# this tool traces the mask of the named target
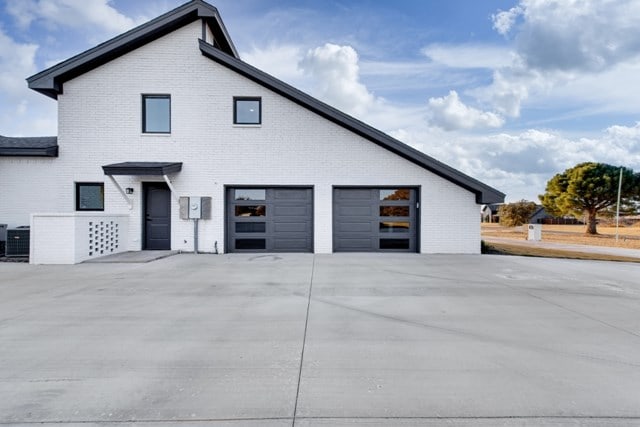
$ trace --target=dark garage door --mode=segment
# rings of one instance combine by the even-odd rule
[[[361,252],[396,251],[417,252],[417,210],[418,204],[416,188],[335,188],[333,196],[333,252]]]
[[[253,187],[249,188],[227,188],[227,252],[313,252],[313,193],[311,188],[277,188]]]

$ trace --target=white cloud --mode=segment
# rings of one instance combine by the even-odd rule
[[[18,43],[0,29],[0,100],[0,134],[10,136],[37,135],[55,135],[57,126],[56,119],[56,103],[28,89],[24,78],[37,71],[35,63],[35,56],[39,45]]]
[[[597,105],[609,100],[607,107],[611,109],[625,109],[627,104],[619,99],[629,99],[634,106],[638,104],[630,96],[626,86],[601,77],[612,74],[614,70],[633,67],[640,62],[640,29],[635,18],[640,15],[640,3],[636,0],[521,0],[517,6],[505,12],[500,12],[493,16],[493,27],[501,34],[514,34],[516,55],[510,65],[496,69],[492,84],[475,92],[481,100],[492,102],[497,111],[512,117],[519,117],[522,103],[531,99],[535,96],[536,100],[553,94],[552,89],[570,93],[576,104],[582,99]],[[624,87],[623,93],[614,100],[609,90],[613,87]],[[629,80],[630,85],[637,84],[637,74]],[[587,90],[579,83],[589,81]],[[582,86],[580,90],[572,88],[574,84]]]
[[[523,13],[523,9],[518,6],[512,8],[507,11],[500,11],[496,14],[492,15],[493,27],[499,34],[503,35],[507,35],[515,23],[516,19]]]
[[[96,28],[112,33],[121,33],[137,25],[139,21],[134,20],[120,13],[110,4],[110,0],[7,0],[7,11],[23,29],[27,28],[35,21],[41,21],[46,25],[54,28],[63,27],[78,29],[90,29],[95,32]]]
[[[575,0],[521,0],[520,5],[524,19],[521,25],[517,26],[516,43],[518,51],[529,68],[544,70],[580,71],[595,72],[607,69],[621,62],[625,62],[640,55],[640,28],[637,24],[637,18],[640,14],[640,3],[636,0],[599,0],[595,1]]]
[[[485,112],[465,105],[460,99],[456,91],[451,91],[447,96],[439,98],[430,98],[428,102],[431,122],[434,125],[446,130],[470,129],[479,128],[492,128],[501,127],[504,123],[504,119],[496,114],[491,112]]]
[[[430,44],[422,49],[422,53],[433,61],[442,65],[453,68],[486,68],[493,69],[511,65],[513,54],[509,49],[499,46],[483,44],[463,44],[459,45],[443,44]]]
[[[359,80],[359,73],[358,56],[355,50],[350,46],[342,46],[328,43],[322,46],[309,50],[299,65],[302,70],[314,79],[315,93],[324,101],[347,113],[360,117],[368,111],[374,104],[375,98]]]
[[[532,129],[517,133],[500,133],[481,135],[474,135],[459,133],[450,133],[422,126],[414,126],[396,130],[389,133],[394,137],[506,193],[509,200],[527,199],[537,201],[537,195],[543,193],[547,181],[554,175],[581,162],[592,161],[627,166],[640,173],[640,122],[632,126],[614,125],[591,137],[568,137],[557,131]]]
[[[24,77],[34,73],[36,69],[35,62],[35,55],[39,45],[32,44],[24,44],[18,43],[8,36],[0,29],[0,92],[10,101],[14,101],[22,95],[26,87]]]
[[[279,45],[271,44],[266,47],[261,47],[253,46],[250,51],[241,53],[241,58],[248,63],[263,71],[291,84],[302,81],[303,73],[297,64],[303,59],[302,47],[291,44]]]

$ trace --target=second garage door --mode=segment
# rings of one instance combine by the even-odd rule
[[[417,221],[418,197],[416,188],[335,188],[333,196],[333,251],[338,252],[363,252],[394,251],[417,252]]]
[[[313,252],[313,192],[311,188],[268,188],[253,187],[249,188],[227,188],[227,252]]]

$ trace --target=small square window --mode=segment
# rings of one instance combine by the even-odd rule
[[[76,211],[104,211],[104,183],[82,183],[78,182],[76,185]]]
[[[234,124],[261,124],[261,98],[256,98],[236,97],[234,100]]]
[[[142,129],[143,133],[171,133],[171,102],[170,95],[142,95]]]

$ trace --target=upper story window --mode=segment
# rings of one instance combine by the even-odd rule
[[[142,133],[171,133],[171,97],[167,94],[147,94],[142,96]]]
[[[76,182],[76,211],[104,211],[104,183],[98,183]]]
[[[245,124],[256,125],[261,124],[261,98],[257,97],[234,97],[234,124],[238,124],[242,125]]]

